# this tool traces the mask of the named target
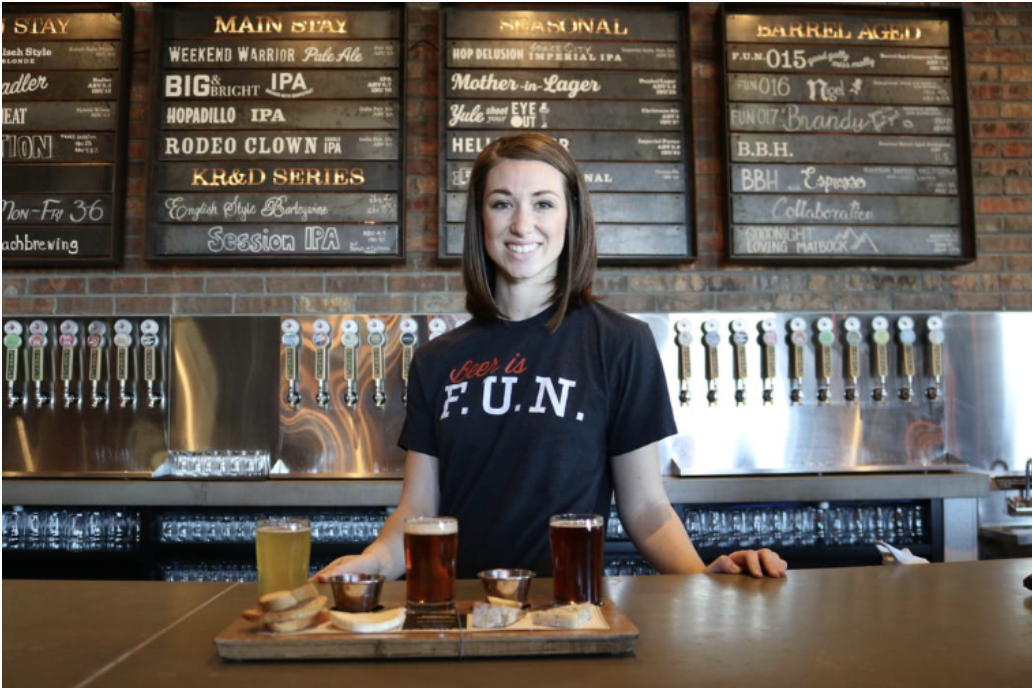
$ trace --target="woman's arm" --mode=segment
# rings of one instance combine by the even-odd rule
[[[339,558],[315,574],[314,580],[324,583],[328,576],[349,572],[380,573],[388,579],[400,578],[405,572],[404,537],[404,520],[414,516],[437,516],[440,501],[437,457],[411,451],[407,452],[402,492],[397,508],[387,519],[376,540],[359,555],[350,555]]]
[[[691,542],[683,525],[671,506],[666,494],[658,467],[658,445],[654,443],[628,453],[611,458],[617,511],[624,528],[640,553],[661,573],[700,573],[706,568]]]
[[[768,549],[736,551],[729,555],[722,555],[706,567],[688,537],[685,528],[669,503],[658,467],[658,444],[654,443],[634,451],[611,458],[617,509],[622,523],[640,553],[661,573],[747,573],[755,577],[783,577],[787,571],[787,564],[774,552]]]

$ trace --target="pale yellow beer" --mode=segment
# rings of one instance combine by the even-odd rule
[[[309,522],[305,519],[283,518],[258,521],[257,525],[256,548],[259,589],[259,596],[282,590],[292,590],[305,584],[308,579],[311,547],[311,532]]]
[[[404,533],[406,568],[407,603],[410,607],[419,609],[447,608],[454,605],[455,595],[458,524],[456,519],[448,517],[419,517],[406,520]]]

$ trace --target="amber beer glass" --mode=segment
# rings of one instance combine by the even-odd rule
[[[604,537],[604,522],[602,516],[591,514],[561,514],[550,517],[550,542],[553,566],[554,600],[560,603],[577,603],[590,602],[597,605],[602,603],[602,580]]]
[[[259,588],[259,596],[282,590],[292,590],[305,584],[309,576],[309,571],[311,544],[311,533],[309,520],[300,518],[276,518],[258,521],[256,532],[256,548]]]
[[[407,601],[409,607],[419,610],[446,609],[455,605],[456,564],[458,541],[458,523],[454,517],[416,517],[405,520],[405,546]]]

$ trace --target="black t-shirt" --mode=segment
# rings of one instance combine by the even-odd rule
[[[598,303],[571,311],[554,334],[545,327],[553,309],[525,321],[470,322],[417,348],[410,372],[408,411],[399,446],[439,458],[440,514],[459,518],[458,576],[468,578],[487,568],[528,567],[544,577],[552,573],[547,527],[550,515],[560,513],[596,513],[608,517],[613,491],[609,457],[633,451],[677,432],[656,343],[646,324]]]

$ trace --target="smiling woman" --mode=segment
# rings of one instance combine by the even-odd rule
[[[459,536],[456,570],[461,579],[494,568],[528,569],[547,577],[555,568],[548,537],[553,514],[588,514],[603,521],[615,499],[620,519],[637,550],[661,573],[695,573],[704,571],[781,577],[787,565],[771,550],[734,552],[705,567],[666,495],[659,470],[658,442],[677,432],[656,342],[647,324],[597,302],[591,291],[597,259],[594,217],[582,174],[573,158],[554,138],[523,132],[494,140],[480,153],[471,172],[466,209],[463,270],[471,321],[417,348],[410,367],[407,415],[398,444],[407,451],[402,499],[376,539],[361,555],[340,558],[317,574],[320,579],[340,572],[372,572],[395,578],[405,572],[406,556],[402,543],[406,518],[439,514],[457,519]]]
[[[488,174],[483,215],[486,251],[496,266],[494,290],[495,298],[510,317],[518,319],[535,315],[549,305],[559,258],[564,245],[567,214],[563,177],[555,168],[539,161],[508,160],[493,168]]]
[[[549,319],[549,329],[556,329],[568,310],[593,302],[591,287],[597,260],[594,219],[588,191],[579,168],[565,149],[554,139],[533,132],[499,138],[483,149],[471,174],[467,207],[463,271],[467,295],[467,308],[475,318],[503,317],[517,320],[539,313],[554,303],[556,313]],[[508,278],[522,278],[524,288],[511,289],[515,284]],[[533,281],[527,279],[528,272],[539,277]]]

